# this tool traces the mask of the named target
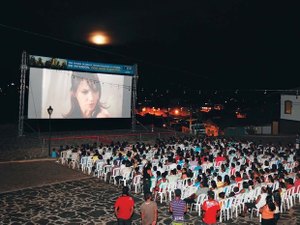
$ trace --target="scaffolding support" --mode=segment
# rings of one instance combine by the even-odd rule
[[[20,84],[19,106],[19,110],[18,129],[18,135],[19,137],[24,135],[24,107],[25,95],[25,91],[26,73],[28,68],[27,63],[27,55],[26,51],[23,51],[22,55],[21,64],[21,68],[20,66],[21,71]]]
[[[134,66],[134,68],[135,70],[132,83],[132,107],[131,105],[132,121],[131,128],[132,132],[135,132],[136,130],[136,109],[137,93],[137,89],[138,73],[138,68],[136,63]]]

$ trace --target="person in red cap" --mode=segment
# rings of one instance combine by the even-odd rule
[[[202,214],[203,222],[206,224],[212,225],[213,224],[217,224],[217,218],[219,215],[220,211],[220,207],[219,202],[214,199],[215,195],[213,191],[208,191],[207,196],[208,194],[208,200],[204,201],[203,205],[202,206]]]
[[[119,197],[114,204],[115,214],[118,220],[118,225],[131,225],[131,218],[134,211],[134,203],[135,205],[133,198],[129,196],[129,188],[126,186],[124,186],[122,192],[122,196]]]

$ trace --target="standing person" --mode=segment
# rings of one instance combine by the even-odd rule
[[[131,225],[131,218],[134,211],[134,202],[133,198],[129,196],[129,188],[126,186],[124,186],[122,192],[122,196],[119,197],[116,201],[114,207],[115,214],[118,220],[118,225]]]
[[[143,169],[143,189],[144,195],[145,197],[146,193],[150,192],[151,193],[150,189],[151,187],[151,179],[153,175],[151,169],[151,164],[146,164]]]
[[[172,224],[175,225],[183,225],[184,223],[184,215],[187,211],[187,207],[185,201],[184,202],[181,198],[181,190],[179,189],[175,189],[175,199],[171,201],[169,208],[169,210],[172,214],[172,218],[173,220]]]
[[[145,194],[145,201],[141,206],[141,215],[142,225],[156,225],[157,221],[157,210],[158,210],[156,202],[155,202],[151,200],[151,196],[152,196],[150,192],[149,192]]]
[[[220,212],[220,206],[219,202],[214,199],[215,197],[215,193],[211,190],[207,192],[208,198],[208,200],[204,201],[202,207],[202,214],[203,222],[206,224],[217,224],[217,217],[219,216]]]
[[[259,210],[260,214],[261,212],[262,218],[261,225],[275,225],[274,214],[276,207],[272,199],[272,196],[270,195],[269,194],[266,198],[266,204],[262,207]]]
[[[276,209],[275,208],[274,215],[274,225],[277,225],[277,223],[280,218],[280,208],[282,203],[281,200],[281,196],[279,191],[277,190],[276,189],[273,193],[273,197]]]
[[[86,75],[76,72],[71,79],[71,88],[70,92],[71,96],[71,106],[70,111],[62,117],[66,118],[106,118],[110,116],[104,104],[100,102],[101,94],[101,85],[97,75],[89,75],[88,80]]]

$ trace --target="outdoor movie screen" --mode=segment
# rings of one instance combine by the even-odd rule
[[[132,76],[121,75],[115,74],[97,73],[82,72],[41,68],[30,68],[28,102],[28,119],[46,119],[50,117],[47,110],[50,105],[54,110],[50,118],[57,119],[74,119],[97,118],[131,118],[131,104]]]

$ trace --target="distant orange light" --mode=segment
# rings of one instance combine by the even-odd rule
[[[214,106],[214,110],[219,110],[217,111],[223,110],[224,107],[222,105],[218,104],[217,104],[215,105]]]
[[[211,111],[212,109],[212,107],[207,107],[205,106],[201,108],[200,111],[202,112],[206,112],[207,113]]]
[[[109,36],[104,33],[100,32],[94,32],[89,35],[89,41],[97,45],[103,45],[108,44],[110,43],[110,39]]]
[[[176,116],[177,115],[179,114],[179,110],[177,108],[175,111]]]
[[[236,118],[240,119],[244,119],[248,117],[246,116],[248,115],[240,113],[236,113]]]
[[[145,112],[146,110],[145,106],[143,109],[142,107],[142,111]]]

